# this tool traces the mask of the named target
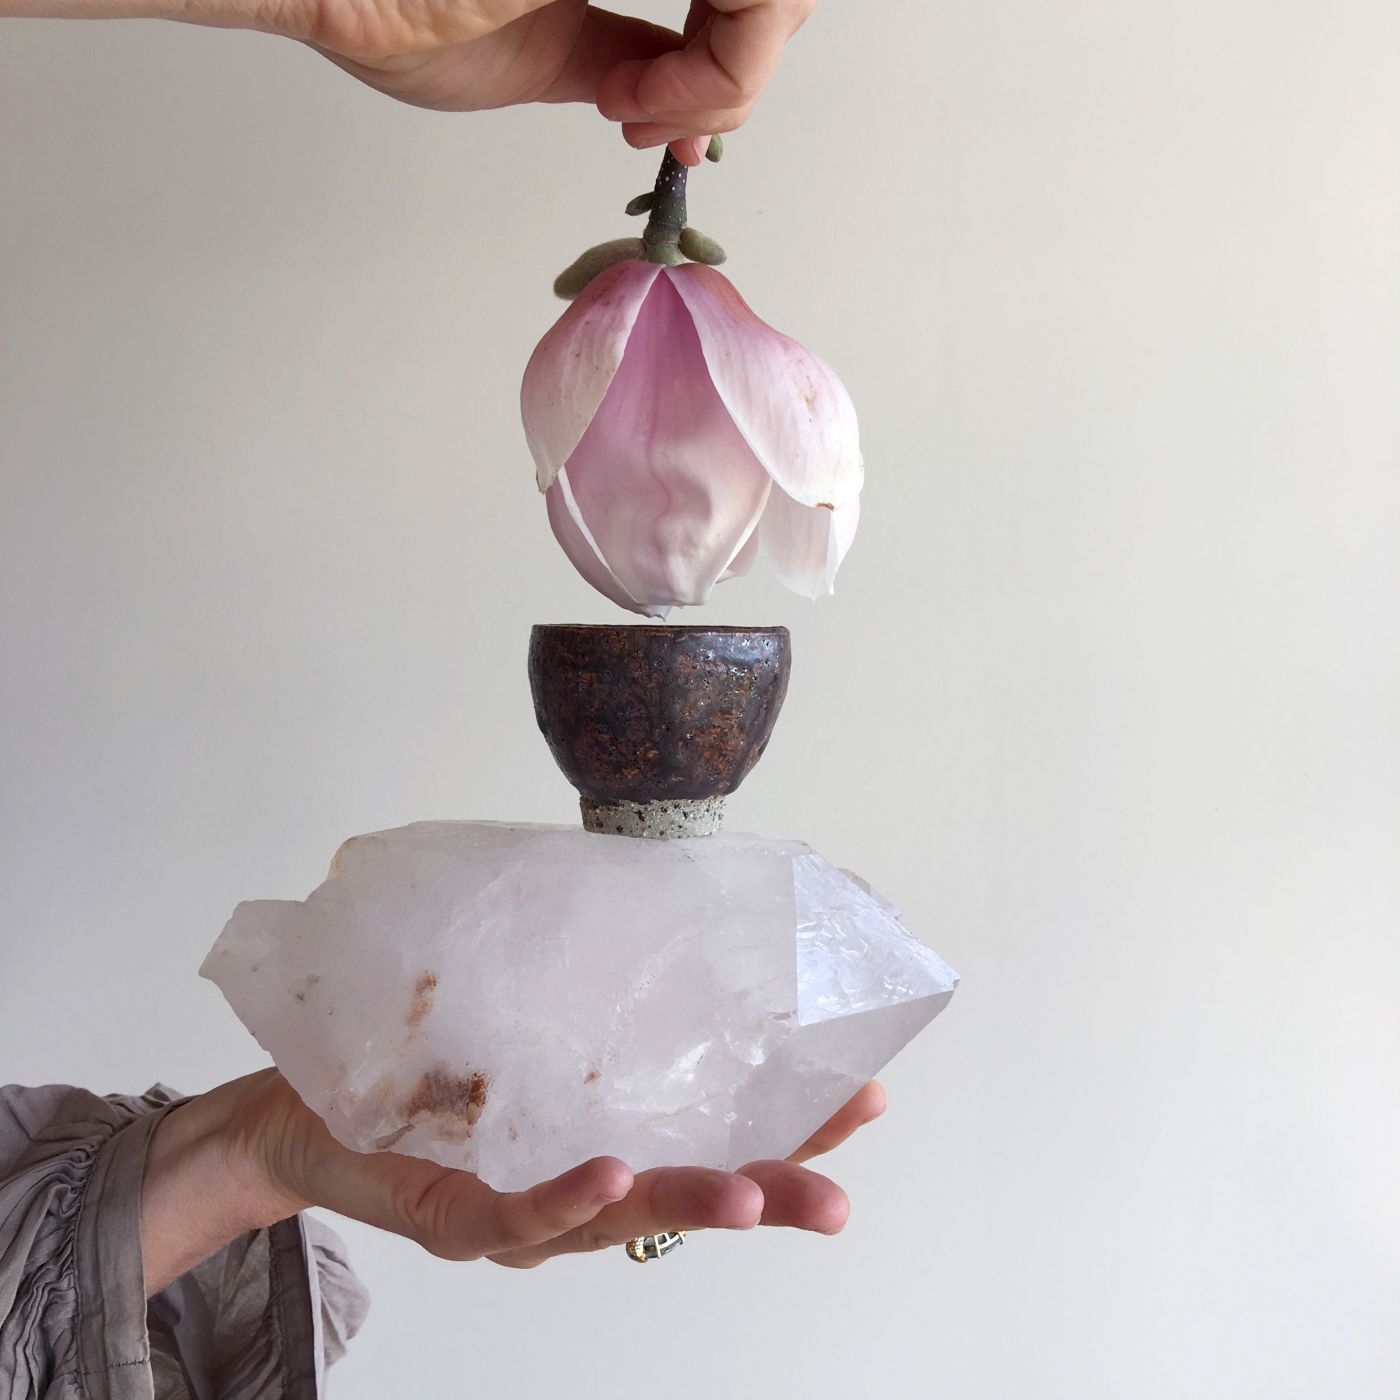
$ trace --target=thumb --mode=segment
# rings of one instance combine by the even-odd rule
[[[595,1158],[525,1191],[499,1194],[473,1174],[389,1151],[366,1154],[354,1152],[334,1141],[319,1120],[317,1138],[299,1171],[306,1200],[373,1226],[407,1237],[437,1256],[461,1261],[540,1244],[588,1222],[603,1209],[628,1194],[633,1175],[623,1162],[609,1157]]]
[[[347,1193],[350,1199],[330,1208],[411,1239],[442,1259],[465,1260],[545,1245],[554,1238],[587,1224],[603,1209],[626,1196],[634,1180],[630,1171],[618,1158],[596,1158],[524,1191],[498,1193],[469,1173],[437,1167],[430,1163],[388,1153],[369,1159]]]

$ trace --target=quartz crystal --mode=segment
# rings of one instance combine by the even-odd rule
[[[940,1011],[956,988],[957,974],[905,929],[888,903],[801,843],[730,834],[662,841],[590,833],[578,828],[474,822],[428,822],[351,839],[337,853],[326,881],[303,902],[257,901],[240,904],[202,966],[297,1091],[343,1144],[358,1151],[394,1150],[475,1172],[496,1189],[521,1189],[595,1155],[616,1155],[637,1170],[668,1163],[729,1167],[789,1154]]]

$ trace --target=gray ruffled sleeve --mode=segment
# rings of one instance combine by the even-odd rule
[[[0,1400],[315,1400],[324,1393],[324,1368],[337,1359],[365,1316],[368,1296],[350,1269],[341,1241],[319,1221],[300,1215],[241,1237],[180,1277],[147,1304],[144,1294],[140,1231],[140,1196],[147,1146],[161,1117],[179,1104],[175,1096],[160,1086],[139,1097],[101,1096],[66,1086],[0,1088]]]

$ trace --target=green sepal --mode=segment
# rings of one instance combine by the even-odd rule
[[[585,251],[555,279],[553,291],[560,298],[570,300],[577,296],[597,275],[619,262],[627,260],[640,260],[648,256],[641,238],[623,238],[602,243]]]
[[[679,234],[679,250],[692,261],[712,266],[724,263],[727,257],[725,250],[717,241],[693,227],[687,226]]]

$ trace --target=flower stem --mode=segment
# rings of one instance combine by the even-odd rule
[[[684,260],[679,249],[679,239],[687,221],[686,190],[688,167],[678,161],[668,148],[663,157],[654,187],[650,216],[643,235],[646,260],[666,265],[675,265]]]

